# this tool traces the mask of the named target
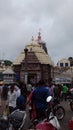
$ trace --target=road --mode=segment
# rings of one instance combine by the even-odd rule
[[[73,114],[73,112],[70,110],[69,101],[64,101],[60,103],[62,104],[61,105],[65,108],[65,114],[66,112],[64,119],[60,121],[61,129],[62,130],[69,130],[68,127],[68,121],[72,118]],[[27,118],[26,118],[24,126],[22,130],[28,130],[28,129],[30,125],[29,115],[27,114]],[[2,107],[0,108],[0,112],[4,112],[3,111],[5,107],[5,101],[2,102]],[[28,113],[28,109],[27,112]]]
[[[64,120],[63,118],[60,122],[61,128],[61,130],[69,130],[68,125],[68,121],[72,118],[73,114],[73,112],[70,110],[69,101],[62,101],[61,104],[65,109],[65,115]],[[22,129],[24,130],[28,130],[28,128],[30,123],[29,119],[30,118],[26,119],[25,125],[26,124],[24,128]],[[27,115],[27,117],[28,117],[28,116]]]
[[[72,118],[73,114],[73,112],[70,110],[69,101],[65,101],[61,102],[61,103],[65,109],[66,114],[65,115],[64,119],[60,121],[61,126],[61,130],[69,130],[68,125],[68,121]]]

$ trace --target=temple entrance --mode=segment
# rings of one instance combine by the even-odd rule
[[[33,84],[37,83],[37,75],[35,74],[29,74],[28,77],[28,85],[29,83]]]

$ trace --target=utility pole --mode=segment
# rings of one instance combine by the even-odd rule
[[[24,64],[25,68],[24,73],[24,81],[27,86],[28,80],[28,68],[27,57],[28,49],[26,47],[24,50],[25,55]]]

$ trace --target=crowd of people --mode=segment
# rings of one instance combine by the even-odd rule
[[[23,111],[26,110],[26,107],[28,104],[29,108],[31,107],[30,111],[29,109],[29,114],[31,119],[39,118],[43,117],[44,119],[45,115],[45,110],[47,107],[48,103],[46,101],[47,97],[51,95],[53,97],[55,97],[62,101],[65,100],[66,102],[67,98],[67,94],[68,96],[70,92],[70,87],[66,87],[68,86],[66,84],[62,85],[48,84],[47,84],[42,80],[40,80],[36,85],[32,86],[31,84],[27,86],[30,88],[26,88],[28,87],[22,82],[21,81],[19,85],[15,84],[12,84],[8,86],[4,85],[4,86],[0,92],[0,95],[3,100],[6,100],[6,107],[10,108],[9,109],[9,113],[13,112],[14,110],[19,109]]]
[[[18,83],[20,84],[15,84],[15,83],[8,85],[3,85],[0,89],[0,103],[2,99],[4,102],[5,100],[5,108],[8,108],[9,112],[9,114],[15,110],[17,109],[24,110],[25,110],[25,105],[26,107],[25,103],[26,105],[27,96],[27,92],[26,85],[22,82]]]

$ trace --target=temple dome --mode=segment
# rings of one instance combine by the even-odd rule
[[[16,58],[13,63],[14,65],[21,64],[22,60],[23,61],[25,57],[24,49],[27,48],[28,50],[28,54],[30,52],[34,52],[34,53],[37,57],[41,64],[48,64],[52,65],[53,63],[50,56],[47,54],[46,53],[42,47],[38,42],[39,41],[37,41],[33,39],[28,43],[27,44],[23,50],[22,48],[22,50],[18,56]]]

